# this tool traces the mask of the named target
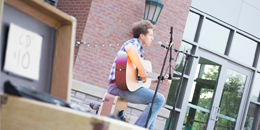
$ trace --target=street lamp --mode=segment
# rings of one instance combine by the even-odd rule
[[[156,24],[157,21],[162,10],[164,5],[163,4],[160,0],[146,0],[145,2],[145,6],[144,19],[147,20],[151,21],[152,24]]]

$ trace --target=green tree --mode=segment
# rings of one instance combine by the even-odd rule
[[[220,114],[236,119],[238,114],[239,107],[241,100],[244,88],[244,83],[245,83],[244,79],[241,74],[235,73],[231,73],[227,78],[225,83],[220,104]],[[222,119],[217,122],[218,125],[225,126],[230,130],[233,130],[235,126],[235,122],[226,119]]]
[[[230,69],[228,75],[227,73],[227,78],[225,83],[220,104],[220,114],[236,119],[238,114],[239,107],[244,89],[245,79],[244,75],[242,75]],[[207,109],[210,109],[212,99],[213,98],[205,96],[211,93],[212,94],[214,93],[214,89],[203,88],[200,95],[204,95],[204,97],[200,97],[199,101],[198,106],[200,106]],[[207,73],[204,73],[203,76],[204,82],[206,82],[210,80],[217,81],[219,69],[219,66],[214,66],[210,68],[209,68]],[[236,122],[226,119],[222,118],[218,118],[220,119],[216,122],[216,127],[222,126],[222,128],[224,127],[228,130],[234,130],[235,124]],[[201,113],[196,113],[195,121],[196,120],[201,121],[207,119],[208,113],[204,113],[200,112]],[[245,119],[248,120],[248,119],[249,118]],[[202,128],[197,128],[200,129]]]
[[[202,84],[199,86],[202,86],[199,97],[199,100],[197,106],[198,106],[202,107],[206,109],[210,109],[212,101],[213,92],[214,92],[214,85],[216,85],[217,79],[218,78],[219,66],[217,65],[204,65],[207,66],[207,72],[203,72],[203,76],[199,78],[202,78],[200,79],[196,79],[198,84]],[[196,115],[194,119],[197,121],[206,122],[207,119],[209,115],[209,113],[204,112],[196,110]],[[195,124],[195,129],[202,130],[205,128],[205,124],[199,123],[196,126]],[[212,95],[212,96],[208,96],[208,95]]]

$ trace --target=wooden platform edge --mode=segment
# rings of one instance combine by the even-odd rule
[[[1,121],[0,119],[1,126],[1,130],[36,130],[34,129],[41,130],[69,130],[73,129],[82,130],[98,130],[102,127],[102,130],[145,130],[145,129],[137,126],[107,117],[95,115],[90,113],[87,113],[59,106],[55,106],[55,105],[24,98],[4,94],[0,97],[5,96],[6,98],[6,103],[1,103]]]

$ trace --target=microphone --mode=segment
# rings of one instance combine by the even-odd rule
[[[156,43],[158,44],[157,45],[166,49],[169,49],[169,47],[165,45],[160,41]]]

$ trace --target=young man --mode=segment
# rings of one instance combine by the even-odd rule
[[[192,126],[193,121],[194,120],[190,117],[189,116],[187,120],[185,125],[184,123],[185,129],[186,130],[192,130],[193,128],[193,124]]]
[[[147,76],[147,74],[141,62],[140,58],[143,58],[142,51],[143,46],[150,46],[150,45],[154,39],[153,34],[154,25],[149,21],[147,20],[143,20],[138,22],[134,23],[133,28],[133,39],[131,39],[124,43],[118,53],[121,52],[126,52],[131,60],[138,69],[139,75],[142,78],[143,82],[146,82]],[[109,84],[107,89],[109,94],[115,95],[119,96],[123,98],[127,101],[133,103],[142,104],[146,104],[148,105],[145,109],[144,111],[134,124],[143,127],[145,126],[154,94],[155,93],[153,90],[146,88],[142,87],[133,92],[129,91],[122,91],[118,89],[116,85],[115,72],[115,68],[118,54],[117,55],[114,61],[109,77]],[[158,113],[162,106],[163,106],[165,99],[163,95],[159,93],[157,93],[154,103],[151,116],[147,125],[148,129],[153,129],[154,127],[154,123],[156,119]],[[159,81],[156,79],[151,81],[153,82],[151,83],[156,83]]]

